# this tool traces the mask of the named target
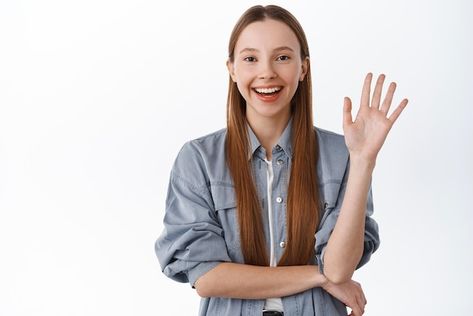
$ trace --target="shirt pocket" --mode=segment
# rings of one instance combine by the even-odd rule
[[[242,257],[241,248],[237,209],[234,186],[222,184],[220,185],[215,185],[211,186],[211,190],[212,194],[217,218],[221,225],[223,230],[223,234],[229,255],[233,262],[243,263],[244,261]]]
[[[342,179],[338,180],[334,179],[335,180],[330,180],[322,184],[320,187],[321,196],[320,197],[322,218],[321,219],[320,224],[323,224],[327,217],[333,210],[337,204],[337,201],[339,196],[341,185]]]

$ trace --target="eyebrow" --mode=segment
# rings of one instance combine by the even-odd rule
[[[272,51],[276,52],[284,50],[288,50],[292,52],[294,52],[295,51],[291,48],[287,46],[281,46],[276,48]],[[259,52],[259,50],[255,48],[244,48],[238,53],[240,54],[246,51],[253,52]]]

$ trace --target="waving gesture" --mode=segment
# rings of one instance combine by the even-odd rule
[[[361,99],[361,104],[354,122],[353,123],[351,114],[352,106],[350,98],[345,97],[344,101],[343,122],[343,127],[346,144],[351,156],[355,155],[374,162],[388,134],[394,123],[408,103],[407,99],[404,98],[388,118],[387,116],[393,97],[397,85],[393,82],[390,84],[386,95],[383,102],[380,107],[380,101],[385,75],[382,74],[378,77],[372,99],[370,104],[370,90],[372,77],[372,73],[368,73],[365,78]]]

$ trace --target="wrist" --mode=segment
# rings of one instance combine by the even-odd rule
[[[321,280],[320,287],[324,289],[326,289],[326,287],[327,287],[329,283],[329,279],[324,276],[326,275],[321,274],[322,279]]]
[[[356,169],[363,170],[370,170],[372,171],[375,167],[376,163],[376,159],[374,158],[368,158],[362,155],[358,154],[353,154],[351,153],[349,154],[350,158],[350,165],[351,167],[356,166]]]
[[[315,266],[317,267],[317,282],[316,280],[317,285],[316,286],[318,287],[325,288],[327,285],[329,281],[329,279],[323,274],[319,272],[318,267],[319,266]]]

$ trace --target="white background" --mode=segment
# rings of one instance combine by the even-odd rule
[[[260,2],[246,1],[51,1],[5,1],[0,1],[0,315],[197,315],[199,297],[189,285],[175,282],[162,275],[153,245],[162,230],[164,203],[171,165],[184,142],[224,127],[228,78],[225,65],[229,35],[236,20],[249,7]],[[350,96],[357,112],[364,75],[368,72],[387,74],[386,82],[396,81],[395,106],[406,96],[410,102],[394,126],[380,154],[373,177],[374,215],[380,226],[381,246],[369,263],[355,273],[354,278],[361,283],[368,300],[365,315],[465,315],[471,312],[473,217],[471,206],[473,169],[472,60],[473,5],[468,1],[276,1],[294,14],[305,29],[311,53],[314,99],[314,121],[317,126],[342,133],[342,97]]]

